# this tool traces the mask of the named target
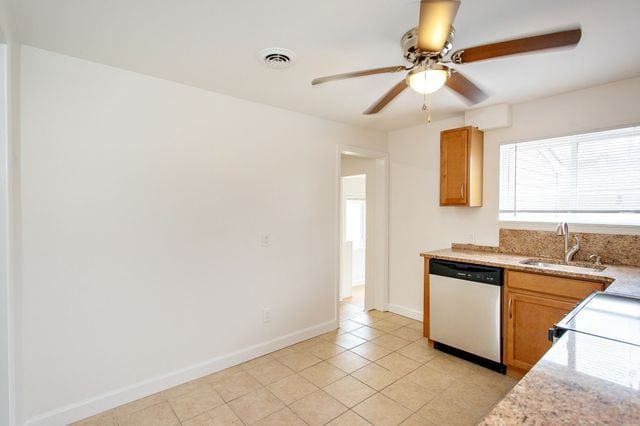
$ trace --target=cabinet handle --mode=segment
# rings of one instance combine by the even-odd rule
[[[460,198],[463,198],[464,200],[464,184],[465,183],[461,184],[460,191]]]
[[[511,319],[512,317],[512,299],[510,298],[508,302],[508,318]]]

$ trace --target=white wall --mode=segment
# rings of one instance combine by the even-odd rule
[[[640,109],[637,104],[640,97],[640,78],[636,78],[514,105],[512,109],[512,123],[511,127],[484,132],[484,207],[477,208],[439,207],[439,130],[464,126],[463,117],[439,121],[424,125],[389,133],[389,149],[391,161],[390,222],[390,309],[419,317],[422,311],[423,261],[418,255],[422,251],[449,247],[452,242],[473,242],[479,244],[498,245],[498,183],[499,145],[505,143],[572,134],[593,130],[640,123]]]
[[[345,175],[345,169],[342,172],[343,177],[342,182],[343,188],[343,192],[346,198],[355,199],[366,199],[366,174],[358,175]],[[347,158],[346,163],[350,163],[349,157],[345,157]],[[343,166],[345,164],[343,161]]]
[[[386,151],[386,135],[245,101],[25,46],[22,55],[22,162],[23,280],[18,305],[21,366],[18,372],[21,419],[46,424],[71,420],[334,327],[336,319],[337,257],[336,151],[339,144]],[[267,248],[258,246],[260,233],[271,233],[272,245]],[[262,323],[262,308],[271,308],[272,322]]]

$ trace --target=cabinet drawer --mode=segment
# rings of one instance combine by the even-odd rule
[[[506,284],[508,288],[523,290],[580,300],[595,291],[602,291],[605,287],[603,283],[551,276],[545,275],[508,270]]]

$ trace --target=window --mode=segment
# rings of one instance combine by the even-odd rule
[[[499,212],[500,220],[515,220],[548,222],[563,221],[578,223],[625,225],[640,225],[640,126],[572,136],[504,145],[500,149],[500,189]]]

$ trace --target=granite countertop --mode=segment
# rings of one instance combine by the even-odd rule
[[[640,347],[634,345],[571,331],[567,331],[534,367],[490,413],[481,421],[480,425],[547,424],[593,424],[638,425],[640,421]]]
[[[640,346],[575,332],[567,331],[513,389],[482,421],[481,425],[544,424],[599,424],[640,425]],[[603,282],[608,286],[604,292],[640,297],[640,267],[610,265],[603,271],[570,272],[521,264],[522,260],[533,257],[500,253],[497,248],[479,246],[438,250],[421,253],[422,257],[465,262],[522,271]]]
[[[640,297],[640,267],[617,265],[606,265],[605,271],[587,271],[581,272],[565,271],[522,264],[521,261],[536,256],[528,256],[499,253],[496,248],[478,246],[473,249],[461,248],[452,248],[419,253],[424,257],[455,261],[459,261],[490,266],[500,267],[514,270],[558,276],[602,282],[607,285],[606,292],[611,292],[619,294]]]

